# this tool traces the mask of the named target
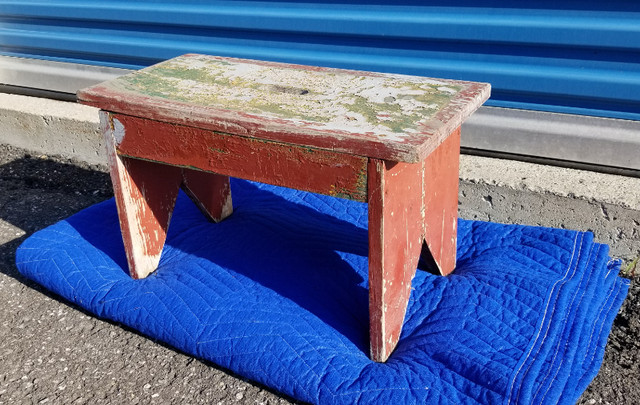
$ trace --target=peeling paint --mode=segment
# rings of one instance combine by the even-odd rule
[[[188,57],[173,59],[121,78],[121,84],[125,89],[141,94],[205,106],[215,105],[225,109],[267,115],[283,119],[305,121],[312,126],[328,129],[339,129],[354,132],[372,132],[381,136],[401,138],[407,134],[419,132],[418,123],[431,117],[450,101],[463,87],[447,81],[400,75],[356,75],[352,72],[337,71],[329,73],[321,70],[296,69],[286,65],[278,66],[227,61],[200,55],[192,55]]]
[[[219,132],[298,145],[380,159],[416,163],[424,159],[457,127],[489,97],[489,84],[401,75],[354,71],[200,55],[184,55],[78,92],[78,101],[108,111],[211,130]]]
[[[367,158],[252,138],[241,137],[183,126],[115,114],[128,130],[128,136],[118,147],[118,154],[142,160],[236,177],[361,201],[366,201],[367,189]]]
[[[101,125],[105,135],[125,248],[132,276],[143,277],[154,270],[161,251],[179,185],[193,184],[192,193],[214,220],[221,220],[232,212],[228,175],[369,202],[369,295],[371,353],[375,361],[386,361],[399,339],[413,278],[424,242],[443,273],[450,272],[455,264],[455,240],[460,122],[488,96],[488,85],[411,77],[226,59],[197,55],[186,55],[117,79],[93,92],[79,92],[79,97],[94,97],[93,102],[115,99],[115,115],[101,111]],[[215,201],[204,202],[213,193]],[[190,176],[187,168],[196,169]],[[127,104],[130,95],[135,101]]]
[[[125,128],[123,124],[116,118],[112,118],[111,120],[113,127],[112,125],[113,131],[113,138],[116,146],[120,145],[124,138],[126,134],[125,133]]]

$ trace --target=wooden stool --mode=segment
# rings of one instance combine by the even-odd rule
[[[176,58],[78,92],[79,102],[100,108],[101,125],[106,141],[110,168],[130,274],[135,278],[143,278],[157,268],[176,197],[181,186],[211,220],[221,221],[232,213],[229,176],[356,200],[369,203],[369,295],[371,359],[385,362],[398,342],[410,292],[411,282],[420,258],[425,266],[446,276],[455,267],[460,124],[490,96],[489,84],[293,65],[190,54]]]

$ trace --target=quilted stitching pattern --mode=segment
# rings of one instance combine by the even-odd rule
[[[484,403],[488,404],[573,403],[597,373],[610,327],[628,288],[627,282],[617,276],[618,263],[608,261],[608,247],[594,243],[592,235],[567,230],[463,221],[459,225],[458,269],[446,279],[418,271],[412,283],[412,293],[400,343],[386,364],[375,364],[368,359],[367,237],[367,209],[366,204],[237,180],[233,183],[234,215],[219,224],[208,223],[185,196],[179,197],[158,271],[142,281],[128,278],[114,202],[108,201],[85,210],[30,237],[17,251],[17,266],[23,274],[96,315],[113,320],[301,400],[316,403]]]

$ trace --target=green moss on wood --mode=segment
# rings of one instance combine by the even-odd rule
[[[379,84],[372,82],[372,86],[380,85],[380,91],[392,94],[383,98],[385,102],[376,102],[362,95],[378,87],[362,88],[369,76],[354,76],[350,84],[342,79],[341,92],[329,99],[324,86],[314,86],[316,80],[329,78],[329,82],[338,80],[335,72],[306,72],[299,83],[285,80],[280,84],[274,81],[287,76],[287,69],[264,67],[255,78],[241,70],[235,73],[232,63],[204,58],[193,63],[179,59],[166,62],[124,77],[120,80],[127,89],[149,96],[199,105],[210,106],[260,115],[264,113],[286,119],[293,119],[316,123],[343,122],[344,126],[359,119],[348,115],[349,111],[358,115],[373,127],[366,130],[370,132],[380,128],[380,137],[390,133],[402,133],[415,130],[418,122],[428,119],[449,103],[453,92],[461,91],[461,87],[451,83],[441,84],[409,80],[380,78]],[[438,87],[445,87],[452,91],[440,91]],[[353,126],[359,129],[359,124],[354,122]],[[297,74],[301,71],[291,70]]]

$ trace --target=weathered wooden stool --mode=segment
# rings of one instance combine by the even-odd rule
[[[410,286],[420,258],[426,266],[446,276],[455,267],[460,124],[490,96],[489,84],[301,66],[199,55],[185,55],[78,92],[79,102],[99,107],[129,269],[133,278],[143,278],[156,269],[165,241],[169,221],[180,185],[211,220],[220,221],[232,213],[229,176],[361,201],[369,203],[369,294],[371,359],[385,362],[398,341],[410,292]]]

